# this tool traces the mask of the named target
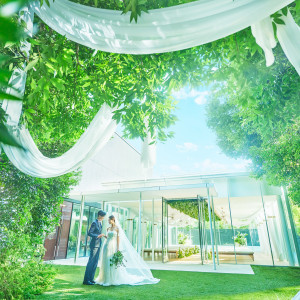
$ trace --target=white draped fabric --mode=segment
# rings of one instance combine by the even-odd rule
[[[275,60],[272,49],[275,48],[277,43],[275,39],[273,30],[272,21],[270,17],[266,17],[268,18],[265,18],[259,22],[251,26],[252,33],[256,40],[256,42],[263,50],[265,54],[266,62],[266,66],[271,66],[274,62]]]
[[[29,175],[42,178],[46,178],[59,176],[75,170],[82,165],[85,161],[91,157],[106,144],[115,132],[117,125],[116,121],[112,119],[113,115],[112,109],[108,105],[103,105],[89,126],[76,143],[71,149],[59,157],[55,158],[50,158],[46,157],[39,151],[27,129],[23,128],[21,130],[17,130],[16,137],[19,142],[25,149],[25,150],[19,148],[2,145],[3,149],[10,160],[19,170]]]
[[[129,14],[121,15],[121,11],[115,11],[90,7],[64,0],[56,0],[48,7],[45,3],[41,8],[38,1],[31,6],[34,11],[46,24],[59,33],[71,40],[91,48],[109,52],[133,54],[143,54],[160,53],[181,50],[218,40],[252,25],[269,16],[294,1],[292,0],[240,0],[236,1],[228,0],[201,0],[172,7],[153,10],[142,14],[137,24],[129,22]]]
[[[289,11],[287,15],[287,17],[283,16],[282,19],[285,23],[285,25],[277,25],[277,36],[280,44],[287,57],[298,73],[300,76],[300,28],[295,22]]]
[[[300,76],[300,28],[295,22],[289,11],[287,15],[281,17],[285,24],[277,24],[277,36],[280,44],[287,57]],[[276,41],[274,36],[271,17],[268,17],[251,26],[252,33],[255,38],[258,45],[264,50],[266,61],[267,67],[273,64],[275,59],[272,50],[276,45]]]

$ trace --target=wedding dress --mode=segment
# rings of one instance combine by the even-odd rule
[[[116,285],[134,285],[155,284],[159,282],[159,279],[154,278],[148,266],[133,247],[127,238],[125,233],[116,221],[116,223],[119,229],[119,249],[123,254],[125,267],[120,265],[117,269],[116,265],[110,266],[110,260],[117,251],[117,231],[113,230],[108,230],[107,235],[107,240],[103,245],[101,250],[99,264],[99,274],[96,280],[96,284],[105,286]]]

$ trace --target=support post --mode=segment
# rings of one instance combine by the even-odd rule
[[[84,208],[85,196],[83,195],[82,194],[81,199],[80,213],[79,226],[77,238],[76,250],[74,259],[74,263],[76,263],[79,256],[80,244],[81,238],[82,224]]]
[[[140,192],[139,207],[139,218],[138,235],[138,251],[139,255],[141,255],[142,233],[142,224],[141,220],[142,216],[142,192]]]
[[[152,261],[154,261],[154,245],[155,241],[154,236],[155,232],[154,223],[155,222],[154,217],[154,197],[152,200]]]
[[[210,229],[211,243],[212,249],[212,251],[213,265],[215,271],[216,269],[215,255],[214,248],[214,236],[212,222],[211,212],[210,199],[209,187],[206,185],[207,190],[208,206],[209,219]]]
[[[214,225],[214,229],[215,241],[216,249],[217,263],[219,266],[219,261],[218,248],[218,244],[217,240],[219,239],[217,239],[216,230],[215,215],[214,208],[213,196],[211,196],[212,204],[213,221]]]
[[[206,227],[206,220],[205,209],[205,205],[204,201],[201,201],[202,204],[201,208],[202,206],[202,213],[203,227],[202,225],[203,231],[202,230],[203,234],[203,236],[204,244],[203,242],[204,254],[204,258],[207,262],[208,258],[207,244]]]
[[[263,209],[265,221],[267,232],[269,244],[272,260],[273,266],[275,265],[274,262],[274,258],[272,248],[270,236],[269,228],[266,214],[265,207],[264,203],[262,190],[261,185],[261,183],[259,183],[260,190],[262,203],[263,207]]]
[[[227,181],[227,192],[228,202],[229,208],[230,218],[231,226],[233,241],[234,252],[235,256],[235,261],[237,265],[236,249],[235,247],[234,236],[234,232],[232,218],[231,208],[230,199],[229,187],[228,180]]]
[[[203,258],[202,241],[202,227],[201,220],[200,203],[200,198],[199,200],[200,196],[198,195],[197,194],[198,214],[198,223],[199,239],[200,251],[201,259],[201,263],[203,266]]]

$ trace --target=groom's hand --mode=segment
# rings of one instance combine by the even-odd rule
[[[101,234],[97,236],[99,237],[97,238],[103,238],[101,237],[105,236],[105,234]]]

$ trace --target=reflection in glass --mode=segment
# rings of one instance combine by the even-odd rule
[[[79,226],[80,212],[80,205],[78,204],[73,204],[73,207],[71,220],[69,237],[67,254],[67,258],[73,258],[75,257],[76,247],[76,243],[78,235]]]

